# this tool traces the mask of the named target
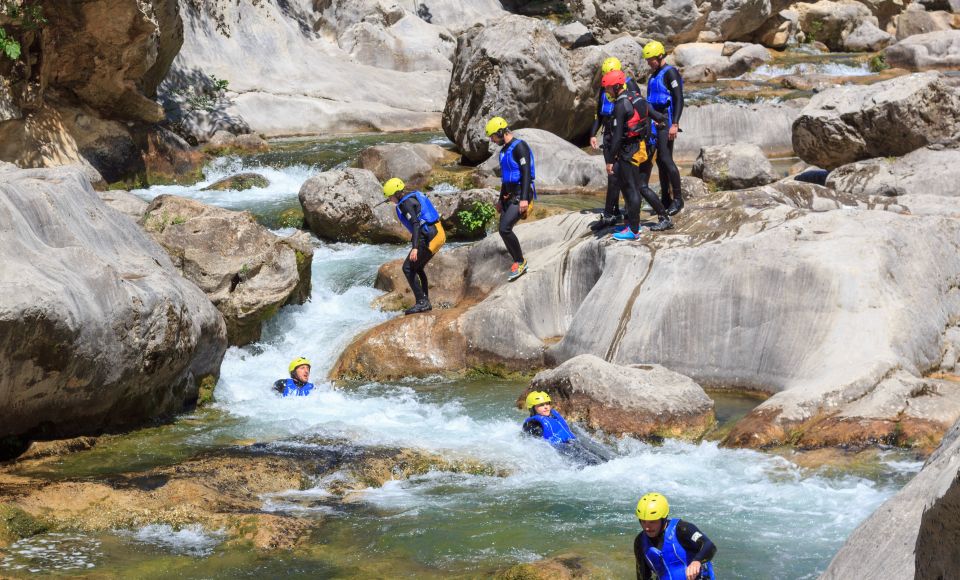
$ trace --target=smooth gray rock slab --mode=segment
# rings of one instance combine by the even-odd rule
[[[714,184],[721,189],[740,189],[768,184],[777,180],[771,164],[757,145],[737,143],[703,148],[693,166],[692,175]]]
[[[916,71],[939,69],[946,70],[960,70],[960,30],[946,30],[911,36],[906,38],[884,50],[884,56],[887,63],[893,66]]]
[[[895,37],[884,31],[879,28],[871,22],[864,21],[855,30],[845,37],[844,42],[844,46],[847,51],[860,52],[875,52],[883,49],[897,41]]]
[[[960,148],[933,146],[916,150],[902,157],[892,158],[876,158],[852,163],[833,170],[827,178],[826,185],[838,191],[855,195],[864,199],[869,196],[902,196],[915,195],[940,196],[954,198],[960,197]]]
[[[93,190],[80,168],[6,171],[0,181],[0,331],[0,436],[60,438],[138,425],[158,417],[180,412],[197,400],[199,380],[209,375],[216,378],[227,344],[224,320],[200,289],[182,277],[163,250],[134,221],[107,207]]]
[[[126,191],[114,190],[99,193],[99,197],[104,203],[136,221],[140,220],[145,212],[149,204],[141,198]]]

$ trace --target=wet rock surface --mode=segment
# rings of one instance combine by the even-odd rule
[[[643,438],[679,437],[689,439],[699,439],[713,423],[713,402],[693,380],[658,365],[635,365],[623,366],[610,363],[594,355],[585,354],[570,359],[555,368],[538,373],[518,399],[518,406],[522,406],[527,394],[532,391],[547,391],[567,421],[575,421],[610,434],[628,434]]]
[[[242,191],[254,188],[264,188],[269,186],[269,181],[263,176],[256,173],[249,172],[234,175],[226,178],[221,179],[203,189],[203,191],[225,191],[229,190],[236,191]]]
[[[286,239],[276,236],[257,223],[249,212],[237,212],[203,204],[194,200],[162,194],[152,201],[141,221],[144,228],[170,255],[176,268],[203,291],[222,314],[226,322],[228,339],[231,345],[242,345],[259,339],[263,323],[277,312],[284,304],[300,304],[310,296],[310,276],[313,248],[308,235],[302,231]]]
[[[226,345],[224,320],[201,291],[180,276],[163,250],[130,219],[104,205],[79,168],[7,171],[0,185],[4,207],[2,233],[3,298],[0,307],[0,325],[5,329],[0,340],[0,436],[48,438],[95,433],[134,425],[182,410],[196,401],[200,379],[209,375],[217,376]]]

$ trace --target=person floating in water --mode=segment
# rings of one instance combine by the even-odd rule
[[[290,378],[276,380],[273,386],[274,390],[284,397],[291,396],[308,396],[315,386],[309,382],[309,377],[311,370],[311,366],[310,361],[302,357],[298,357],[291,361],[288,367]]]
[[[543,391],[532,391],[526,398],[526,405],[531,415],[524,421],[522,428],[524,433],[537,438],[542,438],[546,440],[563,455],[582,465],[597,465],[612,458],[612,454],[596,442],[591,442],[588,438],[581,440],[573,433],[566,421],[552,406],[552,401],[548,393]]]
[[[716,553],[716,546],[695,525],[677,518],[669,518],[669,505],[665,496],[659,493],[647,493],[638,501],[636,515],[643,529],[636,537],[634,543],[637,580],[649,580],[655,575],[660,580],[687,580],[706,579],[715,580],[713,566],[711,562]]]

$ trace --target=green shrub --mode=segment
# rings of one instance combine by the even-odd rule
[[[458,211],[456,216],[461,228],[468,234],[476,234],[485,230],[487,225],[496,215],[496,211],[493,205],[485,202],[475,202],[471,209]]]
[[[869,61],[869,67],[872,72],[879,73],[891,67],[886,63],[884,53],[878,53],[872,57]]]
[[[0,0],[0,15],[5,15],[9,20],[9,24],[0,27],[0,51],[9,59],[15,61],[21,57],[22,51],[22,46],[17,33],[38,30],[47,22],[43,15],[42,7],[34,0]]]

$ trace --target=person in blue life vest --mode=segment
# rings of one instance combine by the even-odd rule
[[[309,382],[309,378],[311,369],[311,363],[305,358],[299,357],[292,360],[288,367],[290,378],[280,379],[275,382],[273,387],[282,397],[293,396],[308,396],[314,388],[313,384]]]
[[[668,118],[666,131],[654,127],[657,153],[656,160],[661,188],[661,201],[670,216],[675,215],[681,211],[684,205],[681,189],[681,180],[679,170],[673,159],[674,142],[680,130],[679,123],[684,107],[683,82],[678,70],[674,67],[664,63],[665,49],[662,43],[652,40],[643,47],[643,56],[651,70],[651,75],[648,80],[647,101],[658,112],[665,113]]]
[[[611,142],[613,134],[613,122],[615,101],[610,98],[602,86],[598,94],[594,120],[591,129],[590,145],[595,151],[601,147],[595,134],[602,128],[603,132],[602,138],[603,152],[606,162],[611,164],[612,160]],[[607,188],[604,208],[600,219],[590,227],[595,230],[614,226],[620,221],[622,214],[619,205],[619,200],[621,192],[621,185],[616,172],[607,174]],[[609,57],[602,62],[601,69],[601,76],[615,70],[622,70],[622,63],[615,57]],[[632,76],[627,76],[626,85],[628,90],[639,94],[640,90]]]
[[[660,580],[693,580],[702,578],[715,580],[712,560],[716,553],[716,546],[693,524],[677,518],[669,518],[669,505],[665,496],[659,493],[651,492],[641,497],[636,508],[636,515],[643,529],[635,538],[634,547],[637,580],[651,580],[654,574]]]
[[[499,233],[513,261],[507,281],[514,281],[527,271],[527,262],[524,257],[519,240],[512,229],[520,219],[525,219],[533,207],[533,202],[536,197],[534,181],[535,177],[535,166],[532,152],[528,144],[513,135],[505,119],[501,117],[493,117],[487,123],[485,129],[486,134],[493,143],[501,147],[499,158],[502,184],[496,208],[500,215]]]
[[[552,401],[548,393],[541,391],[531,391],[526,398],[526,406],[531,415],[524,422],[522,428],[523,432],[534,437],[543,438],[556,447],[560,447],[572,441],[576,440],[576,436],[572,433],[564,418],[552,407]]]
[[[412,247],[404,261],[402,269],[415,298],[415,304],[405,311],[405,315],[414,314],[433,310],[429,298],[429,286],[425,268],[431,259],[446,242],[445,232],[440,221],[440,216],[432,202],[420,190],[404,193],[405,183],[397,177],[388,180],[383,187],[383,195],[395,203],[397,218],[412,235]]]

